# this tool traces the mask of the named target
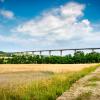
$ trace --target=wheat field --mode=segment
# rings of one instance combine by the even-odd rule
[[[4,73],[15,72],[26,72],[30,71],[34,72],[43,71],[48,71],[57,73],[71,71],[79,71],[83,69],[84,68],[96,65],[97,64],[0,64],[0,73]]]
[[[93,71],[98,67],[97,64],[0,64],[0,100],[54,100],[64,92],[64,91],[69,89],[72,85],[74,83],[79,79],[84,76]],[[92,66],[94,67],[89,67]]]

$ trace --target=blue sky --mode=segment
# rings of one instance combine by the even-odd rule
[[[38,49],[46,49],[67,48],[72,48],[91,47],[99,47],[100,33],[100,12],[99,14],[100,6],[100,0],[0,0],[0,51],[18,51]]]

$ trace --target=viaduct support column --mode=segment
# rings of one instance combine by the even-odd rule
[[[78,51],[75,49],[74,52],[75,53]]]
[[[60,50],[60,56],[62,56],[62,50]]]
[[[32,51],[33,56],[34,55],[34,51]]]
[[[51,50],[49,50],[49,56],[51,56]]]
[[[40,57],[42,55],[42,51],[40,51]]]
[[[94,52],[94,49],[92,49],[92,52]]]

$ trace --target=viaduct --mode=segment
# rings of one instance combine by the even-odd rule
[[[59,51],[60,52],[60,56],[62,56],[63,51],[74,51],[74,52],[78,51],[82,51],[86,50],[84,51],[89,50],[93,52],[96,50],[100,50],[100,48],[76,48],[74,49],[56,49],[42,50],[37,50],[29,51],[17,52],[13,52],[10,54],[16,54],[14,53],[19,54],[29,54],[30,53],[34,55],[36,52],[39,52],[39,55],[42,55],[43,52],[48,52],[49,54],[49,56],[51,56],[53,51]]]

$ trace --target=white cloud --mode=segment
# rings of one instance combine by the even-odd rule
[[[13,12],[8,10],[0,9],[0,15],[8,19],[13,19],[14,17],[14,13]]]
[[[84,47],[91,46],[89,47],[94,46],[94,47],[98,45],[99,45],[100,33],[100,32],[95,32],[94,28],[91,24],[91,22],[87,19],[82,18],[84,14],[85,5],[73,2],[72,2],[65,5],[58,7],[60,8],[55,8],[49,11],[43,12],[44,13],[40,16],[37,16],[37,18],[33,19],[30,20],[22,23],[16,27],[12,30],[16,36],[14,37],[10,37],[9,36],[8,41],[14,41],[17,43],[21,44],[26,45],[29,47],[29,45],[32,45],[34,47],[43,47],[48,48],[46,47],[52,46],[52,48],[56,47],[57,45],[59,48],[68,47],[70,48],[75,47],[79,47],[86,46]],[[28,39],[25,39],[24,36],[27,36]],[[23,35],[23,38],[20,37]]]
[[[65,18],[68,17],[74,17],[75,18],[83,15],[83,12],[82,11],[84,10],[85,6],[80,4],[74,3],[70,3],[68,4],[67,4],[63,6],[59,7],[61,8],[59,9],[62,16],[65,16]]]
[[[15,31],[22,34],[26,34],[31,36],[33,37],[35,36],[40,37],[44,37],[48,40],[54,40],[52,41],[61,40],[68,40],[72,38],[77,36],[82,37],[88,36],[90,33],[90,32],[92,29],[91,25],[88,19],[84,19],[79,21],[79,18],[83,16],[84,14],[83,15],[83,11],[85,7],[85,6],[81,4],[70,2],[72,3],[69,3],[65,5],[60,7],[44,13],[43,14],[40,18],[37,19],[33,19],[24,23],[23,24],[18,26]]]
[[[50,34],[48,35],[52,34],[53,36],[56,35],[59,37],[59,36],[63,36],[67,38],[67,37],[70,37],[66,35],[70,35],[74,33],[70,32],[73,31],[68,29],[74,27],[74,29],[76,24],[77,24],[77,28],[81,23],[83,23],[82,25],[86,23],[81,22],[77,22],[79,17],[81,17],[83,14],[84,5],[82,5],[75,3],[71,3],[67,4],[63,6],[62,6],[56,10],[54,9],[51,11],[49,11],[44,14],[38,19],[34,20],[34,19],[24,23],[23,24],[18,26],[16,30],[18,32],[19,32],[31,35],[32,36],[42,36],[46,35]]]

